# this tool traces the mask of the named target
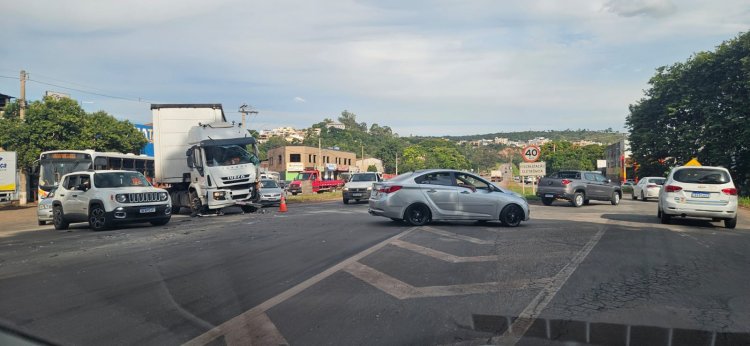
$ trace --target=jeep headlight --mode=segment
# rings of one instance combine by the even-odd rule
[[[127,196],[124,194],[117,194],[115,198],[117,202],[121,203],[125,203],[127,200]]]
[[[168,198],[169,197],[167,192],[160,192],[159,195],[160,200],[162,201],[166,201]]]
[[[367,189],[367,191],[371,191],[372,190],[372,186],[368,186]]]

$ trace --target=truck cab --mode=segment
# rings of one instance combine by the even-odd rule
[[[344,180],[339,179],[331,180],[323,180],[321,176],[321,172],[317,170],[306,170],[297,174],[297,176],[289,185],[288,192],[296,195],[303,192],[302,183],[308,181],[311,183],[312,192],[316,193],[328,191],[332,191],[344,185],[345,184]]]

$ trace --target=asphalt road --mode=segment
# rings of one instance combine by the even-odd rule
[[[436,223],[416,228],[366,214],[367,204],[344,205],[340,202],[290,206],[290,211],[194,218],[178,215],[165,227],[134,226],[105,232],[91,232],[82,224],[69,231],[37,230],[0,238],[0,321],[7,326],[62,344],[217,345],[227,344],[360,345],[440,344],[478,345],[487,344],[552,345],[567,343],[621,345],[727,345],[750,344],[750,220],[742,214],[736,230],[725,230],[721,224],[694,220],[677,220],[671,225],[660,225],[656,216],[656,203],[625,200],[618,207],[596,202],[578,209],[559,202],[550,207],[532,205],[531,220],[514,229],[494,223]]]

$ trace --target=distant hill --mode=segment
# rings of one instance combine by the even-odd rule
[[[539,137],[544,137],[553,140],[563,140],[568,141],[587,140],[596,142],[600,142],[604,144],[610,144],[622,139],[625,135],[624,133],[616,132],[610,129],[604,130],[588,130],[584,129],[572,130],[566,130],[525,131],[515,132],[503,132],[484,134],[460,136],[444,136],[440,137],[455,141],[467,140],[492,139],[496,137],[507,138],[512,141],[525,141]]]

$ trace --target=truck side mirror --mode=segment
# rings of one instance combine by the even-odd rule
[[[192,147],[186,151],[186,155],[187,165],[189,168],[194,168],[194,162],[193,153],[194,151]]]

